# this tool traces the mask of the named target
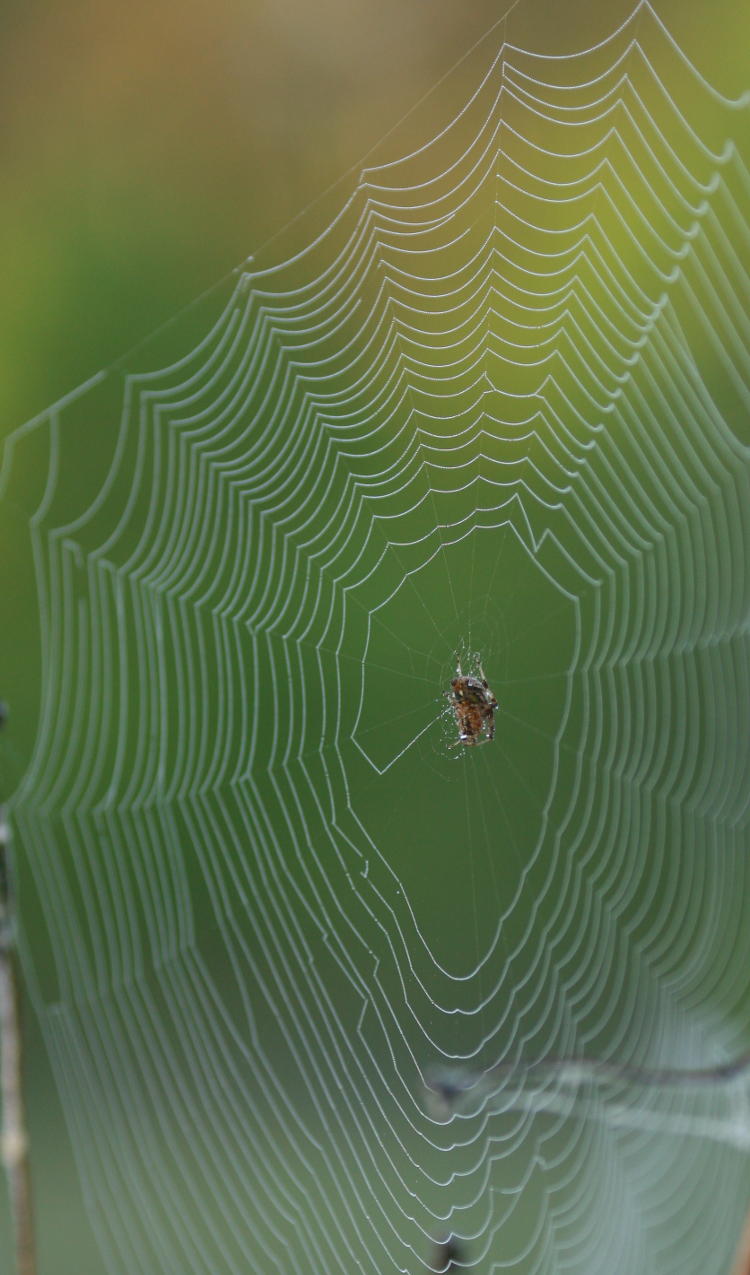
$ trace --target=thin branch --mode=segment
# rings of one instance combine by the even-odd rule
[[[730,1275],[750,1275],[750,1209],[745,1219],[742,1233],[731,1270]]]
[[[704,1067],[648,1067],[582,1056],[552,1055],[529,1061],[497,1064],[483,1072],[445,1068],[428,1069],[424,1077],[425,1088],[443,1103],[447,1112],[456,1106],[462,1097],[473,1090],[507,1082],[558,1078],[571,1084],[621,1082],[655,1088],[688,1087],[715,1087],[728,1084],[750,1073],[750,1051],[746,1051],[727,1061]]]
[[[20,1005],[20,980],[15,943],[15,932],[8,824],[4,807],[0,806],[0,1092],[2,1103],[2,1159],[7,1176],[11,1213],[15,1242],[15,1256],[17,1275],[36,1275],[31,1182],[27,1131],[24,1106],[22,1036]]]

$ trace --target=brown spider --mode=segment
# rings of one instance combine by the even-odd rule
[[[498,703],[486,680],[482,666],[478,665],[479,677],[463,675],[459,661],[457,668],[457,675],[452,681],[449,695],[459,732],[459,738],[453,748],[462,743],[469,747],[493,740],[495,729],[494,716]]]

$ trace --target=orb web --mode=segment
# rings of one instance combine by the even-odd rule
[[[649,1086],[617,1073],[523,1072],[524,1060],[553,1056],[683,1068],[718,1065],[746,1046],[747,631],[748,99],[727,99],[700,74],[647,3],[599,44],[557,58],[504,42],[455,119],[422,148],[365,170],[335,218],[300,252],[238,271],[224,308],[175,362],[101,376],[10,438],[2,477],[6,503],[25,465],[44,475],[31,499],[26,533],[42,659],[36,749],[12,803],[24,910],[23,951],[108,1272],[436,1271],[452,1243],[477,1271],[723,1271],[745,1206],[738,1169],[750,1136],[746,1083]],[[499,702],[495,740],[479,749],[457,748],[446,692],[459,658],[480,659]]]

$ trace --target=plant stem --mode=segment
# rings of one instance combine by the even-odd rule
[[[36,1275],[30,1166],[24,1104],[20,1002],[20,981],[16,950],[11,882],[8,826],[4,807],[0,807],[0,1091],[2,1098],[2,1158],[7,1175],[11,1214],[15,1240],[16,1275]]]
[[[731,1269],[730,1275],[750,1275],[750,1211],[749,1211],[744,1224],[743,1230]]]

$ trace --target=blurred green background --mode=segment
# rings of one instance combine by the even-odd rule
[[[385,141],[379,142],[502,16],[503,6],[483,0],[326,0],[319,4],[274,0],[262,4],[232,0],[137,0],[130,4],[7,0],[0,13],[3,115],[0,242],[5,302],[0,313],[0,433],[4,436],[92,374],[113,362],[279,231],[335,182],[339,185],[278,241],[279,256],[308,239],[350,188],[352,167],[376,145],[372,163],[395,156],[437,131],[465,99],[501,41],[500,27]],[[42,1275],[95,1272],[100,1269],[56,1092],[37,1027],[27,1014],[30,1116]],[[747,87],[750,14],[734,0],[657,0],[655,8],[705,75],[731,95]],[[568,52],[601,39],[633,6],[608,0],[521,0],[506,28],[511,41],[543,52]],[[33,735],[15,713],[1,747],[3,797],[19,780]],[[8,1222],[4,1199],[0,1219],[0,1254],[9,1260]],[[12,689],[0,686],[13,707]]]
[[[483,0],[465,4],[452,0],[329,0],[316,6],[289,0],[156,3],[8,2],[2,8],[2,232],[0,236],[5,298],[1,320],[0,420],[4,434],[111,361],[248,255],[367,153],[503,14],[503,5]],[[655,7],[703,72],[729,94],[745,87],[748,17],[744,7],[725,0],[659,0]],[[568,52],[600,40],[633,9],[621,0],[522,0],[509,19],[508,38],[533,50]],[[474,85],[481,49],[375,157],[390,158],[441,126]],[[501,36],[500,28],[484,47],[486,64]]]

